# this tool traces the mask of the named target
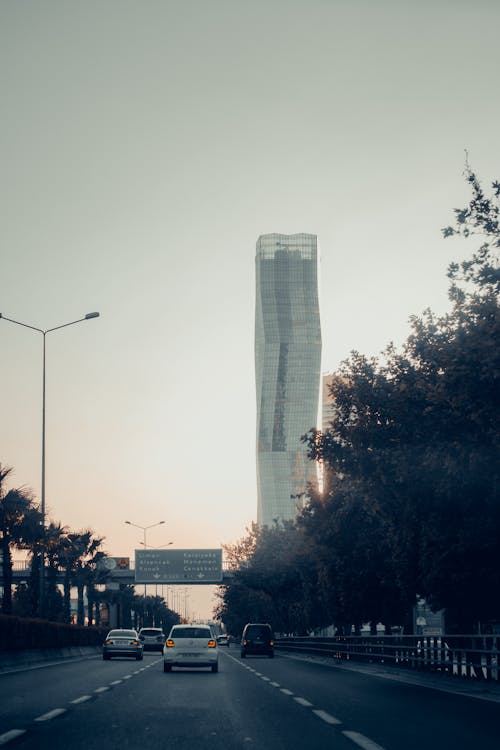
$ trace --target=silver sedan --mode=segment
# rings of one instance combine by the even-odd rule
[[[143,645],[139,639],[137,631],[132,629],[113,629],[108,634],[103,645],[103,660],[108,660],[115,656],[126,656],[133,657],[138,660],[143,660]]]

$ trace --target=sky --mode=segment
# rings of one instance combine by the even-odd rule
[[[144,532],[123,522],[146,526],[165,520],[147,532],[147,545],[207,549],[236,542],[256,517],[254,333],[256,240],[261,233],[316,233],[320,249],[320,294],[324,372],[333,370],[354,350],[376,356],[392,341],[399,347],[409,334],[409,318],[429,307],[440,315],[448,309],[446,268],[469,253],[460,239],[442,239],[441,228],[452,222],[452,208],[466,206],[469,195],[463,176],[465,153],[485,186],[500,176],[498,125],[500,118],[498,39],[500,4],[494,0],[418,0],[85,0],[0,0],[0,199],[0,313],[45,330],[99,310],[100,317],[47,334],[46,497],[48,516],[76,530],[90,527],[104,538],[109,555],[133,557]],[[30,487],[40,497],[41,467],[42,335],[0,319],[1,463],[15,468],[12,485]],[[204,618],[212,612],[213,587],[190,587],[190,615]]]

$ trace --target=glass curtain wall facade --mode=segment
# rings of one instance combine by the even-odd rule
[[[309,234],[267,234],[259,237],[256,250],[256,294],[255,351],[257,418],[257,474],[258,496],[257,521],[260,525],[272,525],[274,519],[292,519],[302,506],[304,489],[309,481],[316,481],[316,466],[307,457],[307,450],[300,437],[317,424],[321,376],[321,336],[318,291],[318,267],[317,236]]]

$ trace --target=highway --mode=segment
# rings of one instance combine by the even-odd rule
[[[500,704],[346,670],[313,660],[295,659],[279,653],[272,660],[262,656],[240,659],[237,647],[221,648],[218,674],[205,670],[163,672],[161,654],[145,653],[143,661],[116,658],[107,663],[96,657],[0,674],[0,746],[34,750],[69,748],[76,750],[174,749],[179,750],[331,750],[434,750],[497,750],[499,744]]]

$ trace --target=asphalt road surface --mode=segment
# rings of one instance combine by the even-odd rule
[[[414,750],[497,750],[500,746],[500,704],[335,668],[327,664],[293,658],[277,653],[273,660],[263,657],[240,658],[237,648],[221,648],[218,674],[205,670],[174,670],[163,674],[161,654],[145,654],[143,661],[116,658],[106,663],[99,657],[34,668],[0,675],[0,745],[25,750],[67,750],[234,750]]]

